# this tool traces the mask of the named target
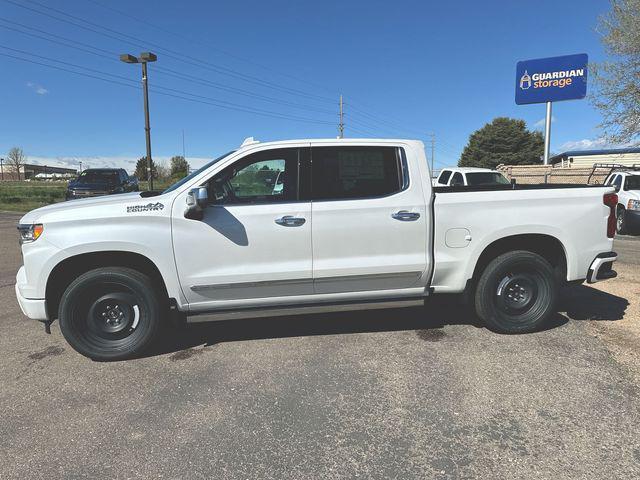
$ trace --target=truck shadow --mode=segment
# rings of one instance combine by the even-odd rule
[[[170,358],[180,360],[191,357],[192,348],[200,345],[209,346],[224,342],[320,335],[338,335],[362,333],[405,331],[415,331],[420,339],[429,342],[437,342],[445,337],[443,327],[447,325],[466,325],[482,328],[482,323],[458,295],[443,295],[429,300],[427,308],[409,308],[328,313],[252,319],[238,319],[200,324],[190,324],[166,336],[150,356],[174,353]],[[555,314],[541,330],[548,330],[560,327],[570,320],[592,320],[613,321],[622,319],[629,302],[625,299],[585,286],[569,287],[562,292],[558,310],[567,314]]]

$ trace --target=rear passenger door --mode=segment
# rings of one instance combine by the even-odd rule
[[[415,171],[410,172],[403,149],[392,146],[314,146],[311,152],[312,242],[314,291],[319,294],[361,291],[394,290],[419,286],[419,280],[427,266],[427,215],[418,166],[414,165]]]

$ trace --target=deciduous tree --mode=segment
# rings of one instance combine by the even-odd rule
[[[594,79],[595,91],[591,98],[594,104],[602,114],[603,120],[601,124],[607,138],[612,143],[638,143],[640,139],[640,0],[611,0],[611,11],[600,19],[598,30],[602,35],[601,39],[610,58],[602,63],[590,64],[590,72]]]

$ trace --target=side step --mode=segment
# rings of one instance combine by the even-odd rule
[[[259,318],[291,315],[314,314],[336,312],[344,312],[358,310],[388,309],[397,308],[415,307],[424,305],[425,297],[420,298],[377,301],[357,302],[349,302],[305,305],[295,305],[284,307],[262,307],[247,309],[224,310],[212,312],[206,312],[188,316],[187,323],[197,323],[235,319],[254,318]]]

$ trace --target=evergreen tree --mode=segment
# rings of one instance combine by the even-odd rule
[[[542,163],[542,157],[544,149],[544,140],[541,132],[527,130],[525,122],[521,120],[502,117],[498,117],[469,136],[469,140],[461,155],[458,165],[462,167],[473,167],[494,168],[500,164],[517,165],[538,164]]]

